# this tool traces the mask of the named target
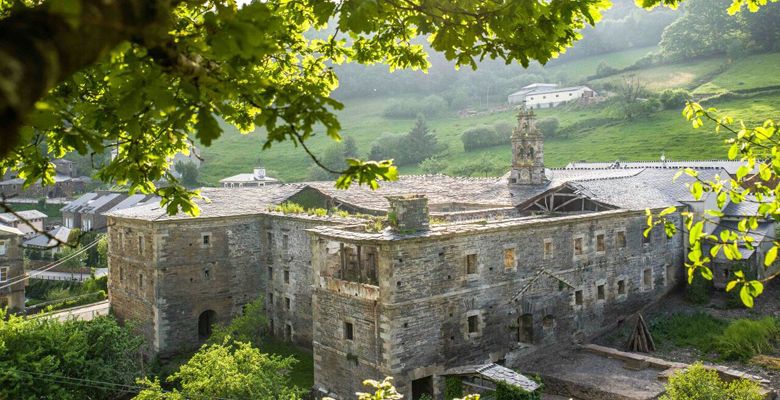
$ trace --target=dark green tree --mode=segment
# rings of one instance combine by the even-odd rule
[[[430,131],[424,116],[418,115],[414,126],[405,137],[402,143],[404,147],[399,153],[397,162],[400,164],[409,164],[418,163],[429,157],[433,156],[441,150],[441,146],[439,145],[435,134]]]
[[[198,167],[194,162],[188,160],[184,161],[179,160],[181,161],[176,162],[175,167],[176,172],[179,173],[181,183],[185,185],[186,187],[191,188],[198,186],[198,176],[199,172]]]

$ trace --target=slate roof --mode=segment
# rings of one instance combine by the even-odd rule
[[[142,194],[135,194],[129,196],[107,211],[121,210],[127,208],[133,207],[140,204],[148,202],[158,203],[162,199],[157,196],[153,196]]]
[[[502,382],[522,389],[527,392],[533,392],[541,386],[536,382],[523,375],[501,365],[491,363],[489,364],[465,366],[450,369],[445,372],[445,375],[477,375],[487,380],[494,382]]]
[[[756,201],[751,201],[751,199],[746,199],[748,200],[738,203],[729,201],[722,211],[726,217],[732,217],[753,216],[757,215],[760,203]]]
[[[756,246],[767,238],[773,234],[774,224],[773,222],[763,222],[758,224],[758,228],[749,232],[749,236],[753,238]],[[734,221],[725,221],[721,220],[718,225],[711,234],[718,236],[722,231],[727,230],[735,232],[739,231],[738,226],[738,222]],[[742,259],[746,259],[750,257],[755,253],[756,249],[749,249],[740,245],[739,250],[742,256]],[[719,261],[727,261],[728,259],[722,251],[714,258]]]
[[[60,209],[61,212],[73,212],[77,211],[77,209],[98,196],[98,194],[93,192],[89,192],[84,194],[78,198],[70,202]]]
[[[115,200],[121,196],[125,195],[121,193],[108,193],[89,201],[81,207],[81,212],[91,214],[96,214],[101,213],[108,210],[105,209],[110,202]]]
[[[38,234],[30,239],[24,241],[22,245],[25,247],[50,248],[58,246],[59,242],[67,243],[70,236],[71,229],[63,226],[58,227],[47,232],[52,236],[53,236],[58,240],[52,239],[42,234]]]
[[[685,168],[692,168],[697,170],[708,169],[724,169],[731,175],[735,175],[738,168],[744,163],[737,160],[684,160],[672,161],[668,160],[666,161],[637,161],[627,162],[623,161],[603,162],[571,162],[564,168],[569,169],[615,169],[638,168],[647,168],[670,169],[679,170]]]
[[[266,212],[269,205],[282,203],[305,187],[301,184],[285,184],[260,187],[238,188],[201,188],[201,194],[209,200],[200,199],[196,200],[201,210],[200,217],[221,217],[256,214]],[[105,215],[122,218],[127,218],[154,221],[191,219],[188,215],[181,213],[170,217],[164,208],[160,206],[159,201],[150,201],[138,206],[109,212]]]
[[[277,182],[278,179],[266,176],[262,179],[257,179],[253,173],[242,173],[233,176],[221,179],[219,182],[222,183],[237,182],[235,183],[252,182]]]
[[[12,213],[4,213],[0,214],[0,223],[12,223],[20,220],[20,217],[24,219],[29,220],[43,218],[47,218],[48,216],[40,211],[36,210],[27,210],[25,211],[20,211],[15,213],[19,216],[18,217]]]

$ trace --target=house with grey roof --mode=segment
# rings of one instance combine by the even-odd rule
[[[18,229],[0,224],[0,287],[0,308],[18,312],[24,311],[25,303],[25,289],[26,283],[21,243],[25,234]]]
[[[266,169],[262,167],[254,168],[253,173],[243,173],[221,179],[220,183],[222,187],[231,188],[254,187],[270,185],[279,183],[278,179],[271,177],[266,174]]]
[[[86,231],[103,231],[106,227],[106,219],[105,214],[109,212],[132,207],[149,202],[159,202],[159,197],[151,195],[137,194],[130,195],[120,192],[116,192],[100,191],[87,193],[67,204],[61,209],[64,226],[71,229],[76,228]]]
[[[13,171],[8,171],[0,182],[0,194],[6,197],[31,198],[55,198],[70,197],[85,191],[87,185],[92,181],[89,177],[77,175],[77,169],[72,161],[61,159],[57,159],[52,161],[55,167],[54,183],[47,185],[43,185],[38,181],[27,187],[24,187],[25,180],[21,178]]]
[[[40,211],[36,210],[26,210],[13,213],[8,212],[0,214],[0,225],[18,229],[20,231],[25,235],[31,235],[44,230],[45,221],[48,216]]]
[[[510,94],[507,99],[508,103],[514,105],[520,105],[528,109],[549,108],[558,106],[565,103],[582,99],[592,99],[597,97],[599,93],[587,86],[561,87],[554,84],[537,84],[526,85],[520,91]]]

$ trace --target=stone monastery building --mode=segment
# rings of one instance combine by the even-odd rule
[[[645,211],[677,206],[670,219],[682,226],[680,211],[714,208],[714,199],[693,200],[685,185],[687,176],[671,181],[679,167],[652,162],[636,166],[575,164],[563,169],[545,169],[543,142],[531,112],[520,111],[513,138],[511,172],[500,178],[460,178],[444,176],[403,176],[375,191],[362,187],[336,191],[331,181],[285,184],[253,188],[205,188],[200,217],[170,216],[156,203],[115,211],[109,217],[109,292],[112,309],[120,319],[138,321],[152,353],[166,355],[197,346],[209,334],[212,323],[224,323],[241,313],[244,305],[263,295],[272,334],[314,350],[315,386],[324,393],[351,400],[364,379],[393,376],[400,391],[412,400],[426,393],[441,396],[444,377],[493,363],[522,369],[524,357],[543,346],[587,339],[668,292],[683,276],[685,234],[667,238],[659,228],[644,238]],[[269,210],[283,202],[348,211],[353,217],[286,214]],[[686,167],[700,168],[700,178],[726,177],[735,162],[689,162]],[[392,227],[373,232],[359,214],[386,215]]]

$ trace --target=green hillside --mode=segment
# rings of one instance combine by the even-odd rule
[[[547,139],[545,151],[547,164],[552,167],[560,167],[573,160],[603,161],[622,160],[655,160],[664,152],[668,158],[679,159],[720,158],[724,156],[723,147],[710,130],[692,130],[678,110],[659,111],[647,117],[630,121],[617,119],[614,111],[604,105],[581,109],[561,108],[538,111],[539,118],[553,116],[559,119],[561,128],[585,121],[597,122],[588,128],[577,131],[565,139]],[[746,57],[725,63],[723,59],[706,59],[633,71],[593,81],[594,85],[620,81],[629,74],[636,76],[650,88],[656,90],[679,87],[702,93],[715,93],[725,91],[753,91],[780,85],[780,75],[774,72],[780,58],[780,52]],[[256,165],[265,165],[271,174],[287,182],[305,180],[310,163],[303,151],[287,143],[274,145],[270,150],[261,152],[262,133],[242,135],[227,126],[225,135],[211,146],[202,150],[205,162],[201,170],[201,182],[214,184],[223,177],[249,171]],[[458,117],[454,111],[427,120],[428,124],[447,149],[440,157],[451,167],[472,163],[484,156],[496,163],[509,163],[510,152],[508,146],[498,146],[465,153],[459,135],[468,128],[500,122],[515,123],[514,112],[506,111],[476,117]],[[368,152],[373,141],[384,133],[405,133],[413,126],[413,120],[386,119],[381,113],[390,101],[404,98],[375,98],[349,101],[339,115],[343,127],[342,134],[354,138],[362,156]],[[755,121],[777,115],[780,110],[780,94],[759,94],[752,97],[707,102],[707,105],[728,110],[733,116]],[[558,72],[587,76],[595,72],[596,58],[586,58],[551,68]],[[648,52],[651,48],[619,53],[597,59],[613,60],[611,66],[628,65]],[[320,151],[333,142],[319,134],[310,142],[313,150]],[[401,166],[401,173],[419,173],[419,166]]]

